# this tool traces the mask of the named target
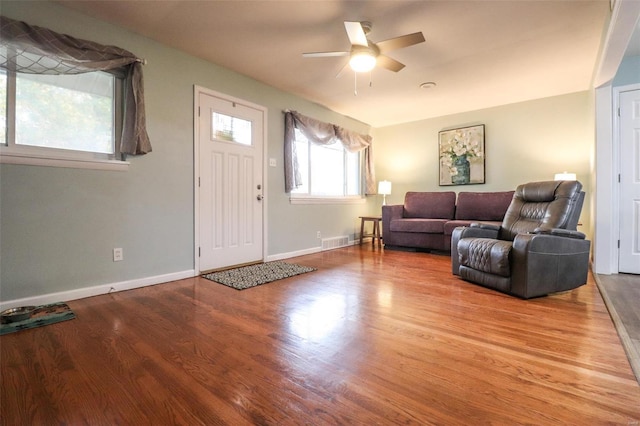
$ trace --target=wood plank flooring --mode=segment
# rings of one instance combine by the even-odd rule
[[[596,282],[610,313],[630,362],[632,369],[636,376],[637,381],[640,383],[640,275],[636,275],[620,273],[621,274],[605,275],[599,274],[595,275]]]
[[[443,255],[380,250],[367,244],[300,257],[288,261],[316,267],[318,271],[241,291],[198,278],[68,302],[78,317],[74,320],[0,337],[0,412],[2,425],[88,424],[93,425],[218,425],[447,424],[566,424],[587,425],[608,424],[637,425],[640,421],[640,390],[606,308],[591,276],[587,285],[570,292],[527,301],[511,297],[462,281],[450,274],[450,258]]]

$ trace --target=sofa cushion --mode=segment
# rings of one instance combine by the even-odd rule
[[[440,234],[444,233],[444,226],[447,221],[446,219],[424,219],[413,218],[409,219],[396,219],[391,221],[390,226],[390,230],[393,232],[410,232],[417,233]]]
[[[403,218],[447,219],[454,219],[456,195],[452,190],[445,192],[407,192],[405,196]]]
[[[458,195],[455,213],[455,220],[492,221],[502,221],[513,197],[514,191],[504,191],[502,192],[460,192]]]

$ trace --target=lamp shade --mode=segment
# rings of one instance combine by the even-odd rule
[[[383,180],[385,181],[380,181],[378,185],[378,194],[383,195],[387,195],[391,194],[391,189],[392,185],[390,181]]]
[[[554,180],[558,181],[561,180],[571,180],[576,181],[577,177],[575,173],[570,173],[566,171],[563,171],[565,172],[555,174]]]

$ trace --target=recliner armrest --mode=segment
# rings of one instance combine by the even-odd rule
[[[495,239],[498,238],[500,227],[495,225],[478,223],[473,223],[468,227],[459,227],[455,228],[453,232],[457,234],[458,240],[464,238],[491,238]]]
[[[511,286],[510,293],[523,298],[531,298],[565,290],[585,283],[587,275],[590,249],[590,241],[579,237],[569,237],[551,234],[551,228],[539,233],[526,233],[517,234],[513,241],[511,256]],[[582,234],[576,231],[569,231],[562,229],[562,233]]]
[[[546,228],[541,227],[534,229],[533,233],[536,234],[552,235],[557,236],[576,239],[585,239],[586,235],[581,232],[558,228]]]
[[[482,223],[473,223],[468,227],[458,227],[453,230],[451,237],[451,250],[452,272],[455,275],[459,275],[459,254],[457,249],[458,243],[462,238],[484,238],[497,239],[500,230],[500,226]]]
[[[475,222],[470,224],[470,227],[483,229],[487,229],[497,231],[499,231],[501,227],[500,225],[491,224],[487,223]]]

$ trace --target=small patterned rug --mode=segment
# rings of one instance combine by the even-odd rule
[[[221,284],[240,290],[249,288],[282,279],[318,270],[316,268],[282,262],[279,261],[265,263],[247,266],[213,273],[203,274],[202,277]]]
[[[37,306],[29,319],[10,323],[0,323],[0,335],[6,334],[22,330],[34,328],[73,319],[77,317],[76,316],[66,303],[59,303]]]

